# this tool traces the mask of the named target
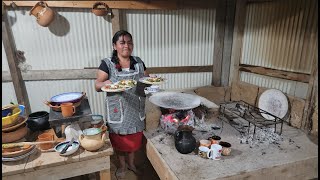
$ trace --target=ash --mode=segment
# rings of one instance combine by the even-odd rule
[[[254,126],[250,126],[249,134],[248,131],[248,127],[244,127],[246,131],[246,133],[241,133],[240,143],[246,143],[250,145],[250,147],[256,147],[260,145],[277,144],[279,144],[282,140],[283,142],[283,137],[277,133],[275,133],[275,128],[266,127],[262,128],[259,128],[257,127],[254,135]]]

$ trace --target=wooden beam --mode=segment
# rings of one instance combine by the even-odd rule
[[[247,0],[237,0],[236,6],[235,19],[234,32],[233,37],[232,52],[231,57],[230,76],[229,85],[231,86],[232,81],[240,81],[239,73],[239,64],[241,63],[241,59],[243,46],[243,40],[245,24],[246,14],[246,8]]]
[[[97,69],[96,67],[94,68],[79,69],[51,70],[32,70],[26,73],[22,73],[23,80],[25,81],[29,81],[52,80],[68,80],[91,79],[95,79],[96,77],[96,73]],[[185,66],[181,67],[149,67],[147,68],[148,72],[154,74],[177,73],[195,73],[208,72],[212,72],[212,66]],[[11,82],[12,80],[10,73],[6,71],[2,71],[2,82]]]
[[[297,81],[305,83],[308,83],[310,78],[310,75],[308,74],[291,72],[287,71],[279,70],[268,68],[256,66],[248,65],[241,64],[240,66],[239,64],[239,71],[241,71],[253,73],[267,76],[272,77],[290,80]]]
[[[5,11],[2,15],[2,40],[7,58],[10,71],[14,88],[16,95],[18,103],[21,104],[25,105],[25,108],[26,114],[30,114],[31,110],[27,92],[25,84],[22,78],[21,72],[18,66],[18,60],[16,55],[17,49],[16,51],[15,41],[14,41],[12,32],[11,27],[8,21],[8,17],[6,9]]]
[[[191,73],[208,72],[212,72],[212,70],[213,66],[209,66],[211,65],[207,66],[191,66],[173,67],[153,67],[147,68],[149,73],[164,73],[162,74],[169,73]]]
[[[223,57],[225,28],[226,21],[225,23],[226,17],[226,1],[222,1],[220,0],[217,2],[216,15],[215,31],[214,36],[214,50],[213,63],[212,82],[211,84],[214,86],[221,86],[221,79],[222,65]]]
[[[109,6],[109,8],[114,9],[177,9],[177,2],[175,1],[162,1],[158,0],[160,1],[101,1],[99,2],[103,2]],[[45,1],[48,5],[50,7],[60,7],[79,8],[92,8],[94,3],[97,1]],[[18,7],[24,6],[25,7],[32,7],[39,1],[3,1],[7,7],[11,5],[11,3],[15,3]]]
[[[235,14],[236,0],[227,0],[226,19],[224,40],[222,64],[221,79],[221,86],[228,86],[229,82],[230,72],[231,58],[232,48],[233,34],[234,24]]]
[[[122,29],[122,28],[121,24],[122,25],[120,17],[120,10],[118,9],[112,9],[112,17],[111,21],[112,25],[112,31],[113,35],[118,31]]]

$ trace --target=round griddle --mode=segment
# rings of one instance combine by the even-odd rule
[[[192,109],[199,106],[201,102],[200,98],[198,96],[184,93],[176,92],[157,92],[159,93],[154,93],[150,98],[149,96],[149,101],[158,106],[161,107],[169,109],[181,110],[185,110]]]

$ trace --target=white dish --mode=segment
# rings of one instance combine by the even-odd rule
[[[165,83],[166,81],[166,79],[165,78],[157,77],[142,77],[144,78],[140,78],[139,81],[145,84],[155,85],[159,85]],[[155,82],[148,81],[148,79],[152,79],[153,78],[161,78],[162,80],[163,81]]]
[[[118,88],[114,88],[114,87],[119,85],[115,84],[112,84],[109,86],[113,87],[110,89],[106,87],[108,86],[103,86],[101,89],[102,91],[107,92],[122,92],[130,89],[133,87],[126,86],[122,86]]]
[[[280,118],[282,118],[287,114],[288,110],[288,100],[286,96],[279,90],[275,89],[268,89],[262,93],[259,99],[258,106],[261,109],[271,114]],[[272,116],[265,113],[261,112],[261,115],[265,118],[269,120],[273,120],[276,119]]]

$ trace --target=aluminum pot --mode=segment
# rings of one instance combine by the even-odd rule
[[[27,127],[32,131],[41,131],[45,130],[50,129],[49,118],[49,113],[45,111],[40,111],[32,113],[28,116],[27,124]]]

